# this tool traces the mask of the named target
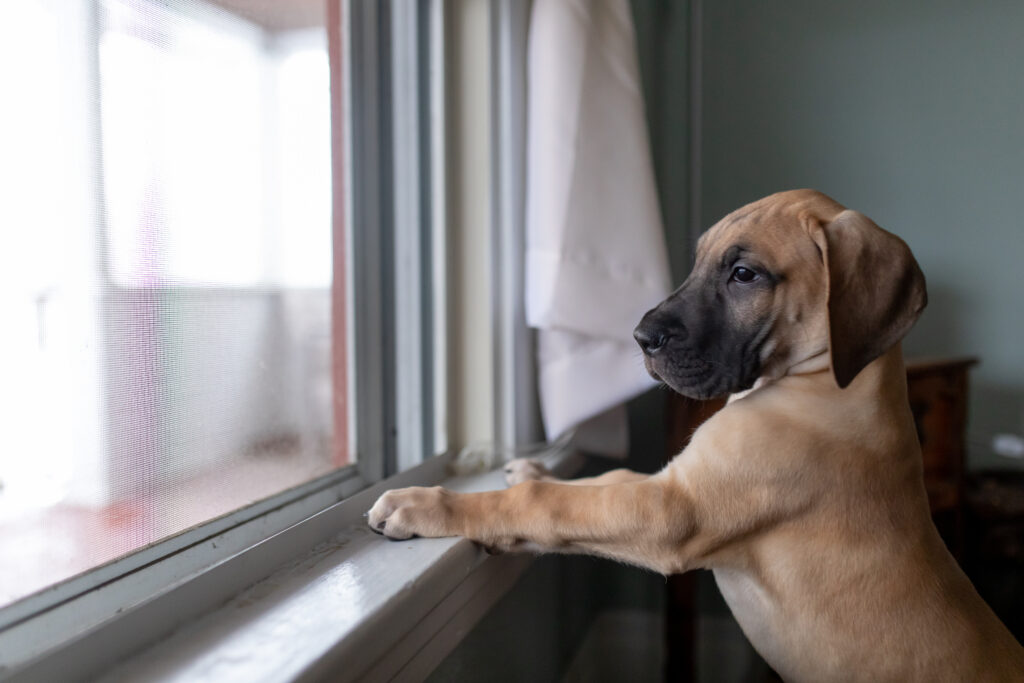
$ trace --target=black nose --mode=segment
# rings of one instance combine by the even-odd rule
[[[667,338],[665,334],[659,331],[647,329],[642,325],[636,327],[633,334],[637,342],[646,354],[652,355],[659,351],[665,344]]]

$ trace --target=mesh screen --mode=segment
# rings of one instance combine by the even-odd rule
[[[6,4],[0,28],[0,77],[6,92],[0,115],[0,185],[4,244],[0,252],[0,412],[5,443],[0,455],[0,605],[347,464],[332,451],[330,297],[332,274],[329,71],[322,2],[222,2],[138,0],[16,0]]]

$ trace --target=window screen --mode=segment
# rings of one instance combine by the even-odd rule
[[[331,341],[332,281],[345,275],[333,268],[330,80],[323,2],[115,0],[16,0],[4,4],[0,33],[0,78],[6,91],[0,114],[0,170],[3,247],[0,251],[0,406],[5,444],[0,451],[0,605],[351,463],[332,437],[346,410],[332,399],[331,363],[343,362]]]

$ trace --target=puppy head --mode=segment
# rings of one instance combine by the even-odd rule
[[[699,240],[695,267],[683,285],[643,318],[633,334],[643,350],[648,372],[680,393],[702,399],[750,389],[759,378],[776,379],[795,369],[813,367],[817,359],[830,365],[837,384],[845,388],[862,368],[898,342],[913,325],[926,303],[924,277],[906,245],[858,212],[848,210],[823,194],[806,189],[775,194],[734,211],[708,230]]]

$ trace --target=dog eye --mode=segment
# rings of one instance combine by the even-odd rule
[[[736,267],[733,271],[731,277],[732,280],[742,283],[749,283],[758,279],[758,274],[753,270],[743,267]]]

